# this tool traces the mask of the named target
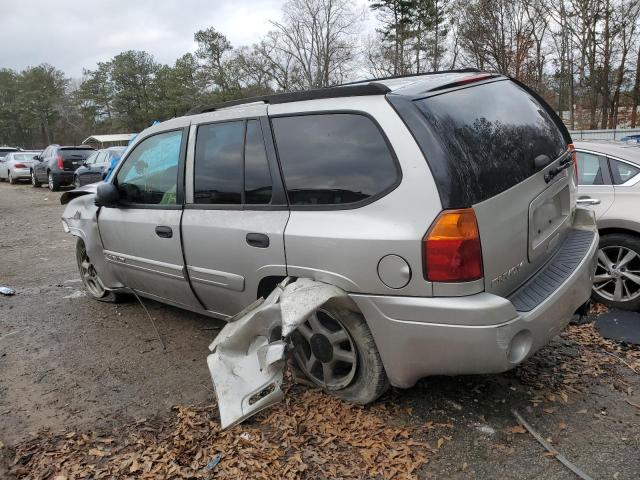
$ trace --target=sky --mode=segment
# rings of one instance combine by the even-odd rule
[[[66,75],[80,79],[84,68],[94,69],[98,61],[105,61],[125,50],[145,50],[161,63],[172,64],[181,55],[195,50],[193,35],[196,31],[212,26],[225,35],[234,47],[253,44],[271,29],[269,20],[279,20],[284,0],[27,0],[0,0],[0,67],[19,70],[46,62],[64,71]],[[352,0],[361,8],[367,4],[367,0]]]

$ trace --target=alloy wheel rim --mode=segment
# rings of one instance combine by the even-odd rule
[[[634,300],[640,296],[640,255],[635,251],[623,246],[610,246],[599,249],[597,255],[597,265],[594,278],[593,291],[602,297],[608,300],[618,302],[626,302]]]
[[[53,190],[53,178],[51,174],[49,174],[48,177],[48,185],[50,190]]]
[[[82,280],[85,286],[93,296],[99,298],[103,297],[106,291],[93,265],[90,261],[85,248],[81,247],[79,262],[80,271]]]
[[[344,388],[350,384],[356,373],[358,356],[354,343],[349,333],[339,321],[327,311],[320,309],[311,315],[309,319],[297,328],[293,335],[294,355],[299,367],[308,378],[318,385],[330,390],[335,390]]]
[[[32,185],[35,185],[36,183],[35,174],[32,170],[31,175],[31,179]]]

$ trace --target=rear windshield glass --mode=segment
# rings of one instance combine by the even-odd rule
[[[35,152],[31,152],[33,153],[14,153],[13,155],[13,159],[17,161],[26,161],[33,160],[33,158],[37,153]]]
[[[62,149],[58,152],[62,155],[63,159],[77,159],[82,158],[82,159],[86,158],[96,150],[76,149]]]
[[[426,118],[443,151],[433,152],[439,168],[432,168],[437,185],[448,187],[445,197],[449,199],[449,207],[466,207],[487,199],[504,191],[535,173],[534,160],[538,155],[546,155],[553,161],[567,149],[562,132],[551,116],[535,98],[511,81],[500,81],[458,90],[422,99],[415,102]],[[430,153],[425,152],[431,165]]]

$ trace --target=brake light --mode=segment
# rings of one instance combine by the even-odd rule
[[[482,257],[479,231],[473,208],[453,210],[446,210],[440,213],[423,239],[423,259],[424,276],[426,280],[434,282],[460,282],[476,280],[482,278]]]
[[[578,180],[578,170],[577,153],[573,144],[569,144],[570,156],[571,154],[573,164],[573,168],[575,177],[575,182],[577,186]]]
[[[58,154],[56,157],[57,163],[57,167],[62,170],[63,168],[64,170],[63,158],[61,154]]]
[[[22,169],[27,168],[25,164],[19,163],[18,163],[14,164],[15,169],[16,168],[18,168]]]

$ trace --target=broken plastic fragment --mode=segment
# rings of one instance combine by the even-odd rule
[[[347,297],[347,293],[335,286],[304,278],[291,283],[291,279],[287,276],[264,301],[260,299],[234,316],[220,332],[209,348],[212,352],[207,360],[217,398],[222,429],[238,424],[263,409],[281,400],[284,395],[281,389],[288,336],[300,325],[306,321],[313,312],[332,298]]]
[[[10,296],[15,294],[15,290],[11,289],[13,288],[2,286],[4,287],[0,287],[0,293],[7,296]]]

